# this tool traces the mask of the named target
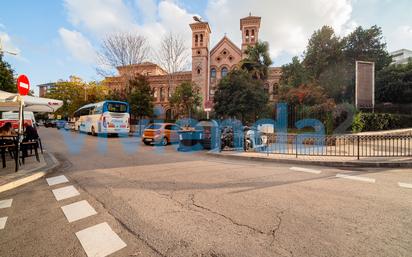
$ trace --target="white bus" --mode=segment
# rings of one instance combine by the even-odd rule
[[[104,101],[99,103],[89,104],[84,106],[78,109],[74,114],[75,123],[74,127],[76,131],[82,132],[89,133],[93,135],[104,134],[128,134],[130,130],[129,120],[130,120],[129,110],[129,106],[127,102],[113,101]]]

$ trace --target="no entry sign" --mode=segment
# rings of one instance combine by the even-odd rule
[[[29,80],[26,75],[20,75],[17,79],[17,85],[18,91],[20,95],[26,95],[28,94],[30,89],[30,85]]]

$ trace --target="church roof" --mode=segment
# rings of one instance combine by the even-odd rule
[[[239,53],[239,55],[242,55],[242,53],[239,47],[237,46],[225,35],[211,50],[210,53],[212,56],[215,50],[216,51],[223,43],[227,42],[235,51]]]

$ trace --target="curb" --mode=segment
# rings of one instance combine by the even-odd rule
[[[240,160],[244,160],[266,162],[278,163],[291,164],[302,164],[319,166],[340,167],[358,167],[381,168],[412,168],[412,162],[396,162],[398,163],[390,162],[368,162],[340,161],[342,162],[336,161],[323,161],[301,160],[298,159],[294,160],[278,159],[266,158],[251,156],[227,155],[223,155],[219,153],[213,152],[207,152],[207,156],[208,155],[219,158],[223,158]]]
[[[13,189],[14,189],[28,183],[32,182],[45,176],[51,170],[58,166],[60,163],[55,157],[52,153],[47,153],[53,163],[51,166],[47,167],[44,169],[44,166],[38,169],[43,169],[42,171],[33,172],[33,173],[27,176],[20,178],[16,180],[0,186],[0,193]]]

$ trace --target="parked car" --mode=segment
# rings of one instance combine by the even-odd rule
[[[183,129],[179,126],[173,123],[152,123],[147,126],[144,131],[142,138],[143,143],[147,145],[155,144],[159,144],[165,146],[168,144],[173,143],[177,143],[179,142],[179,138],[178,131],[182,130]]]
[[[65,127],[65,124],[68,122],[64,120],[56,120],[55,122],[55,126],[57,129],[61,129]]]
[[[54,120],[46,120],[44,123],[44,127],[48,128],[49,127],[56,127],[56,121]]]
[[[64,129],[67,130],[74,130],[75,128],[75,123],[73,122],[66,122],[64,126]]]

